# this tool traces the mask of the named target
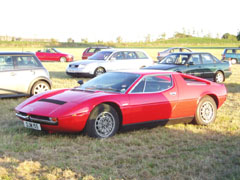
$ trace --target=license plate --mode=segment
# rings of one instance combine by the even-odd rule
[[[39,123],[35,123],[26,121],[23,121],[24,125],[24,127],[33,129],[37,130],[41,130],[41,127]]]

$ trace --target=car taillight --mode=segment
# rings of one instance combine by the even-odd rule
[[[158,56],[160,56],[160,52],[158,52]]]

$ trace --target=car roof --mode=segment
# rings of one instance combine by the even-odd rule
[[[227,49],[240,49],[240,48],[236,47],[231,47],[233,48],[224,48]]]
[[[103,48],[106,49],[111,48],[113,47],[107,46],[91,46],[88,48]]]
[[[112,71],[113,72],[122,72],[135,74],[146,75],[161,74],[177,74],[177,72],[163,70],[159,70],[145,69],[140,69],[138,70],[128,70]]]
[[[35,55],[35,53],[29,52],[0,52],[0,55]]]
[[[210,54],[212,53],[204,52],[175,52],[177,53],[172,53],[169,55],[178,54],[185,54],[189,55],[194,54]]]
[[[101,51],[110,51],[114,52],[121,51],[137,51],[146,52],[144,50],[138,49],[123,49],[125,48],[119,49],[114,48],[110,49],[105,49]]]

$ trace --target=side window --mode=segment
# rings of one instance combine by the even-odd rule
[[[39,64],[35,59],[33,56],[16,56],[15,59],[16,57],[16,62],[18,70],[19,69],[27,69],[35,67],[38,67],[39,65]]]
[[[112,59],[120,60],[125,59],[124,57],[124,53],[122,52],[117,52],[114,54],[113,55],[111,58]]]
[[[13,70],[14,68],[13,58],[10,56],[0,56],[0,71],[2,71]]]
[[[214,63],[214,61],[210,55],[208,54],[203,54],[201,55],[202,57],[203,64],[209,64]]]
[[[148,59],[147,55],[143,52],[139,51],[136,52],[136,53],[138,57],[138,59]]]
[[[240,49],[237,49],[236,52],[238,54],[240,54]]]
[[[193,54],[195,55],[192,55],[188,62],[188,63],[192,62],[194,65],[199,64],[201,64],[200,58],[198,54]]]
[[[97,50],[94,48],[90,48],[88,51],[88,53],[93,53]]]
[[[155,75],[153,76],[148,76],[142,79],[135,87],[131,92],[132,93],[151,93],[163,91],[172,87],[172,79],[170,75]]]
[[[137,59],[137,56],[135,52],[124,52],[125,58],[128,59]]]

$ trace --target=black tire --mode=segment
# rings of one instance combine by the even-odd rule
[[[95,77],[100,75],[106,72],[106,71],[103,67],[99,67],[94,71],[94,75]]]
[[[61,57],[60,60],[60,62],[66,62],[66,58],[65,57]]]
[[[31,89],[31,95],[35,95],[40,93],[43,92],[50,90],[50,87],[48,83],[44,81],[38,81],[35,83],[34,84]]]
[[[209,96],[204,96],[199,102],[197,108],[194,119],[194,122],[199,125],[207,125],[214,122],[216,118],[217,112],[217,107],[215,102],[213,98]]]
[[[217,71],[214,77],[214,81],[218,83],[223,83],[225,79],[225,78],[224,74],[220,71]]]
[[[103,138],[107,138],[113,136],[118,131],[119,127],[119,118],[118,114],[115,109],[111,106],[107,104],[101,104],[99,105],[93,109],[87,122],[85,130],[86,134],[91,137]]]

